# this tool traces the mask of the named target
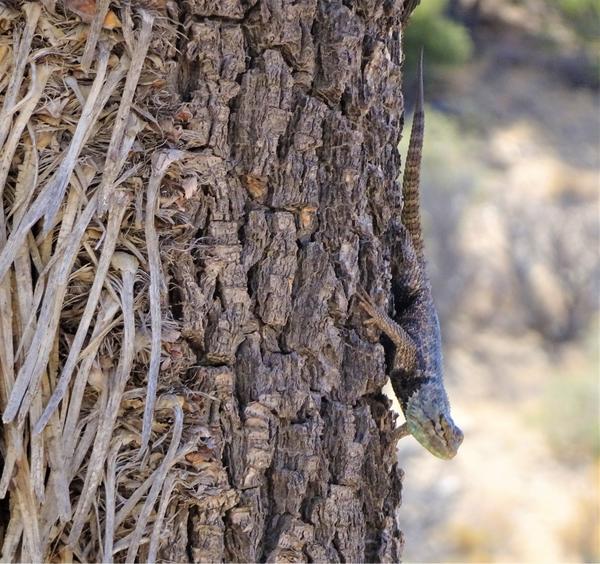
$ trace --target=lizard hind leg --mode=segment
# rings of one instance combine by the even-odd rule
[[[414,342],[404,329],[399,325],[386,313],[379,308],[374,302],[370,295],[360,286],[357,290],[357,295],[361,306],[370,316],[373,324],[377,326],[382,332],[384,332],[394,345],[398,354],[403,358],[414,359],[416,352],[416,347]]]
[[[374,301],[371,297],[361,285],[358,285],[356,292],[359,302],[362,308],[371,316],[371,320],[374,320],[377,316],[379,312],[379,308],[375,305]]]

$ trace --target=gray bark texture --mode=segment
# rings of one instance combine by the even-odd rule
[[[25,240],[40,257],[20,263],[30,287],[14,283],[14,273],[3,278],[3,296],[36,291],[64,248],[72,258],[62,271],[62,315],[55,308],[47,325],[51,338],[44,357],[29,373],[24,359],[39,355],[30,337],[7,337],[12,327],[27,328],[28,310],[1,326],[4,337],[2,402],[13,410],[4,416],[4,484],[17,484],[2,506],[3,555],[9,560],[41,557],[53,561],[143,560],[211,562],[304,561],[353,562],[400,561],[403,539],[396,520],[402,476],[391,435],[396,418],[381,390],[386,381],[384,350],[353,297],[359,284],[389,288],[390,262],[384,233],[401,206],[398,144],[402,127],[402,0],[151,0],[109,3],[104,0],[44,0],[42,11],[31,3],[5,2],[5,46],[29,24],[29,41],[13,45],[36,62],[51,58],[54,73],[27,130],[9,171],[5,207],[20,203],[16,188],[29,181],[20,163],[39,160],[41,174],[30,182],[37,198],[28,226],[10,211],[0,264],[7,273]],[[75,125],[42,146],[40,139],[87,114],[81,108],[103,63],[109,70],[90,123],[67,173],[72,182],[45,208],[37,204],[51,187],[43,168],[57,167],[70,145]],[[60,394],[55,391],[99,265],[96,257],[109,239],[113,249],[140,259],[121,279],[115,262],[106,265],[86,326],[81,330],[79,367]],[[77,219],[81,247],[59,206],[66,192]],[[64,95],[63,114],[50,120],[47,101]],[[61,223],[66,247],[53,246],[52,227]],[[121,23],[103,24],[93,9],[109,10]],[[136,90],[132,103],[121,96],[125,75]],[[113,128],[121,127],[122,144],[107,152]],[[154,27],[144,56],[143,28]],[[161,360],[155,392],[149,373]],[[106,207],[120,234],[107,229]],[[6,120],[22,109],[13,98]],[[54,391],[57,403],[39,418]],[[46,227],[28,232],[45,213]],[[41,274],[32,279],[28,273],[33,263]],[[144,67],[134,76],[137,53]],[[135,301],[129,296],[135,275]],[[12,84],[9,72],[1,85]]]
[[[394,517],[400,500],[401,474],[396,461],[395,445],[386,440],[393,425],[387,401],[379,393],[386,380],[382,348],[365,340],[350,297],[362,276],[385,277],[389,270],[378,238],[398,203],[399,141],[402,113],[400,2],[360,1],[264,0],[249,7],[235,0],[220,2],[187,1],[178,14],[186,37],[180,40],[184,57],[178,60],[177,94],[187,101],[192,117],[180,133],[205,151],[199,180],[204,193],[194,217],[197,231],[189,237],[195,251],[183,253],[171,268],[181,290],[183,332],[204,365],[190,375],[200,390],[217,398],[209,422],[223,481],[207,509],[197,505],[189,510],[189,540],[165,544],[164,557],[180,561],[188,553],[196,561],[399,561],[402,539]]]

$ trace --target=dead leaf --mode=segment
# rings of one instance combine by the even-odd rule
[[[64,0],[65,7],[80,17],[84,23],[91,23],[95,17],[97,4],[96,0]],[[112,10],[109,10],[104,20],[103,27],[106,29],[114,29],[121,26],[120,20]]]
[[[191,199],[198,190],[198,180],[196,176],[191,176],[183,179],[182,183],[182,187],[184,191],[186,199]]]
[[[103,27],[110,30],[121,27],[122,25],[120,20],[112,10],[108,10],[110,11],[107,13],[103,23]]]
[[[265,195],[266,191],[266,182],[264,179],[251,175],[247,174],[243,174],[240,178],[242,183],[247,190],[253,198],[259,200]]]
[[[193,114],[187,105],[182,105],[175,114],[174,118],[179,121],[183,123],[187,123],[193,118]]]
[[[92,21],[96,11],[96,0],[64,0],[64,4],[66,8],[81,17],[84,22],[89,23]]]
[[[317,208],[315,205],[308,205],[300,210],[299,219],[300,227],[303,229],[307,229],[312,226]]]

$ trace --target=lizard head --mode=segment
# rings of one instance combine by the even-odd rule
[[[455,456],[463,440],[463,434],[453,421],[450,414],[450,408],[446,393],[442,385],[435,382],[426,382],[419,387],[410,397],[407,402],[404,411],[408,428],[411,433],[419,443],[436,456],[443,459],[450,459]]]

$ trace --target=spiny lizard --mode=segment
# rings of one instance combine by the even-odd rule
[[[454,457],[463,440],[463,433],[455,424],[451,416],[448,398],[444,387],[440,328],[437,313],[432,296],[431,286],[426,270],[419,207],[419,187],[421,159],[424,134],[423,85],[422,52],[418,70],[419,87],[402,184],[403,204],[401,218],[403,224],[392,227],[393,239],[392,290],[396,312],[393,318],[379,308],[368,294],[361,288],[357,292],[360,304],[371,318],[367,322],[375,325],[391,340],[394,347],[393,365],[390,372],[391,383],[407,422],[397,429],[397,438],[411,434],[429,451],[440,458],[447,459]]]

